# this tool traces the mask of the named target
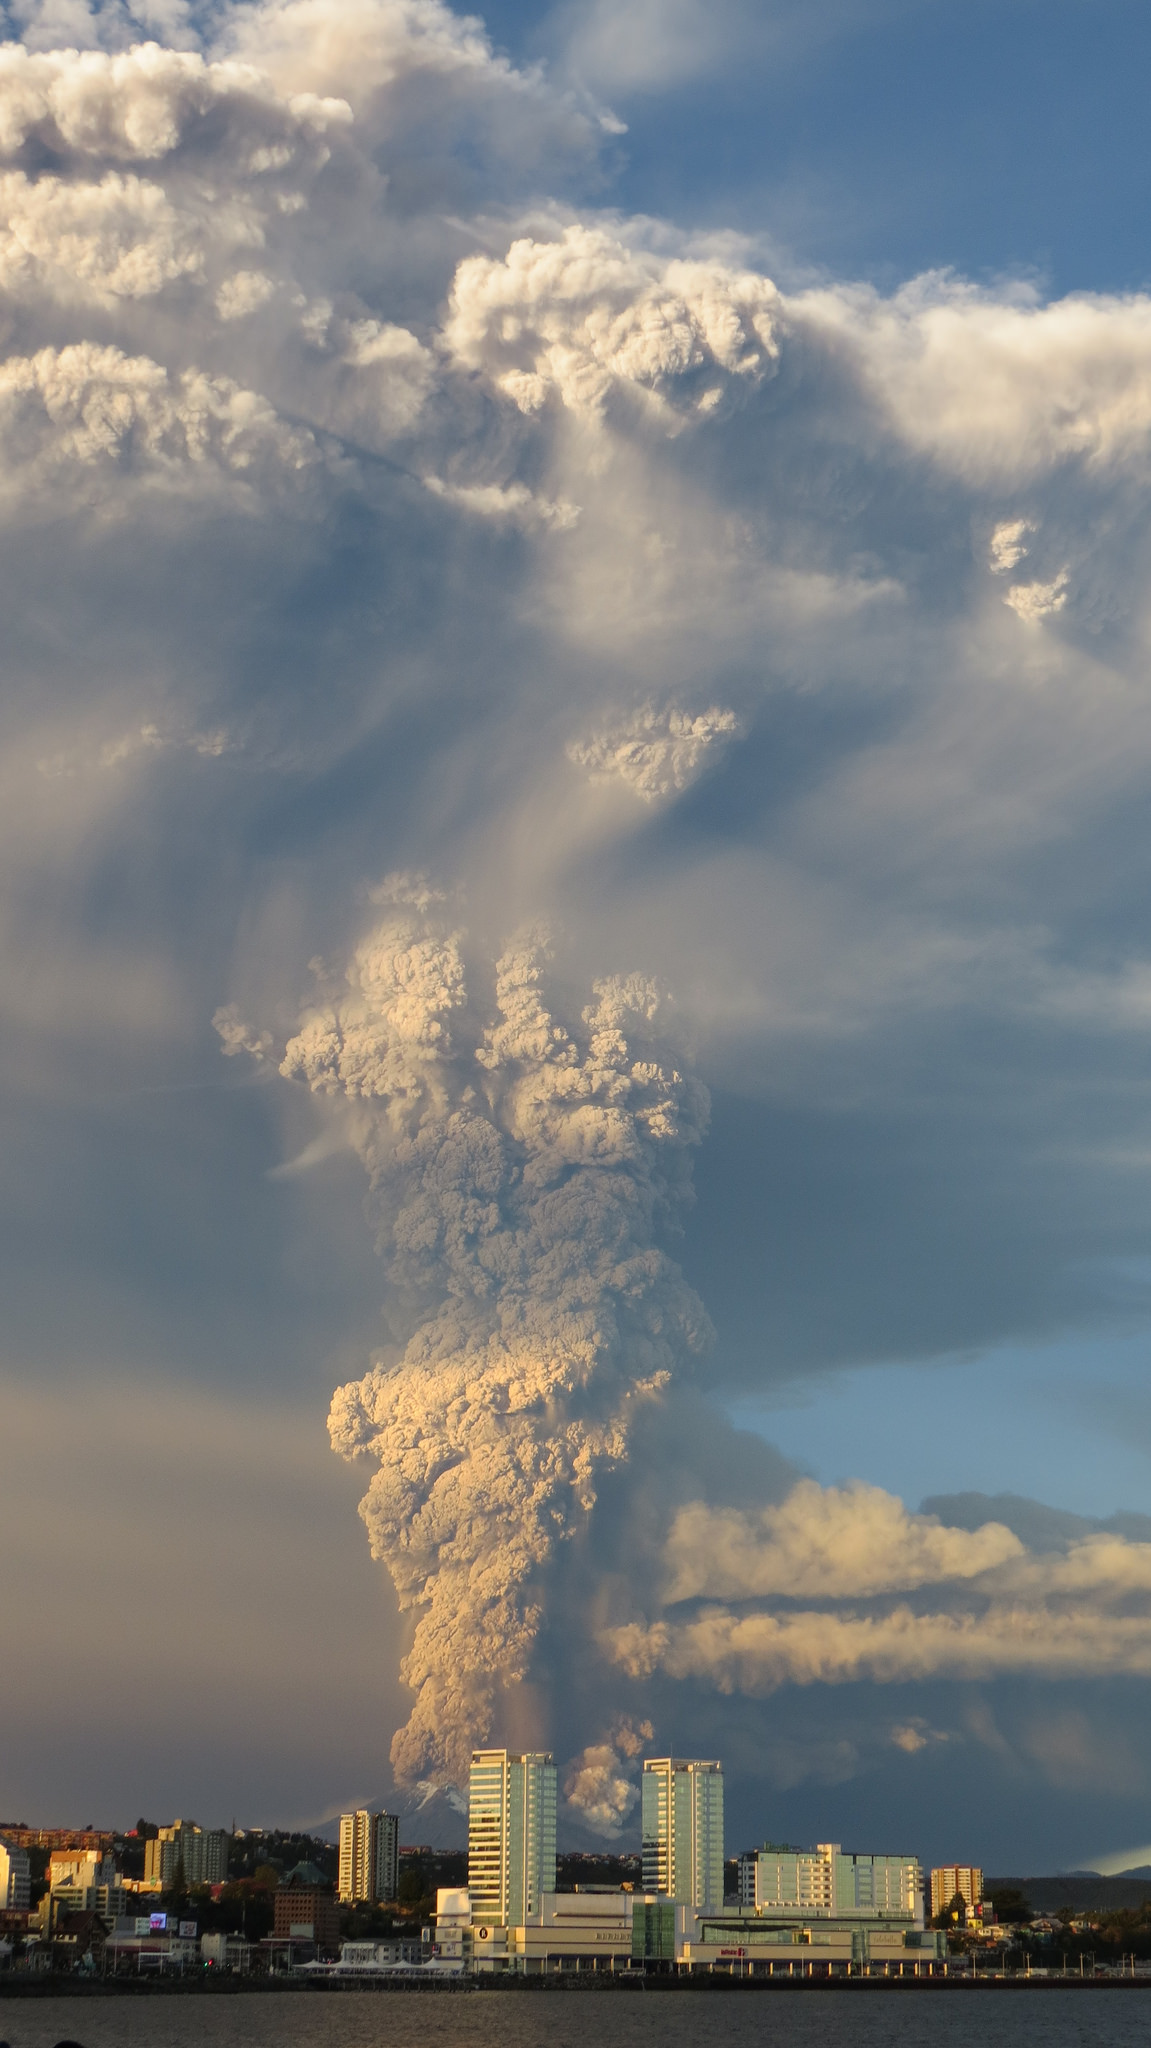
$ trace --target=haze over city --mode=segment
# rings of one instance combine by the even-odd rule
[[[1151,374],[1142,93],[1151,26],[1126,0],[983,4],[499,0],[482,19],[433,0],[11,0],[0,62],[0,602],[5,620],[3,754],[0,1508],[5,1659],[0,1813],[35,1825],[126,1829],[137,1814],[305,1830],[385,1804],[416,1839],[460,1847],[471,1753],[492,1744],[555,1755],[561,1849],[636,1848],[642,1757],[723,1758],[729,1856],[771,1836],[1023,1873],[1150,1864],[1151,1521],[1147,589]]]

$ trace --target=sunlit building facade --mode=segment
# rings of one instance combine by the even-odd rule
[[[26,1850],[13,1846],[0,1837],[0,1909],[7,1911],[19,1911],[28,1909],[30,1896],[30,1861]]]
[[[556,1890],[556,1770],[551,1754],[486,1750],[473,1752],[469,1783],[468,1890],[474,1924],[519,1925],[540,1910],[543,1896]]]
[[[160,1828],[156,1837],[146,1842],[144,1889],[162,1892],[176,1887],[182,1871],[184,1887],[224,1882],[227,1878],[230,1837],[226,1830],[205,1830],[193,1822],[177,1820],[170,1825]]]
[[[983,1871],[974,1866],[943,1866],[932,1868],[930,1876],[930,1910],[933,1919],[950,1908],[957,1894],[962,1899],[968,1915],[974,1914],[981,1905],[983,1896]]]
[[[722,1910],[724,1877],[724,1800],[722,1767],[718,1761],[668,1758],[644,1761],[642,1784],[642,1839],[644,1891],[674,1899],[701,1911]]]
[[[839,1844],[821,1844],[809,1851],[782,1845],[767,1844],[739,1859],[739,1894],[742,1909],[786,1919],[834,1918],[902,1921],[923,1926],[923,1878],[917,1859],[909,1856],[844,1853]]]
[[[386,1812],[360,1809],[340,1817],[338,1897],[342,1903],[390,1901],[396,1898],[398,1887],[398,1817]]]

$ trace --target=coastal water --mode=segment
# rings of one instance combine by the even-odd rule
[[[519,1993],[276,1995],[225,1998],[171,1997],[0,1999],[0,2040],[15,2048],[51,2048],[65,2040],[87,2048],[762,2048],[989,2048],[1145,2048],[1151,2036],[1151,1987],[1128,1990],[925,1991],[835,1992]]]

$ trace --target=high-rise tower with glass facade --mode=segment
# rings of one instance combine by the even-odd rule
[[[704,1911],[722,1910],[724,1893],[723,1771],[720,1762],[669,1758],[644,1761],[642,1784],[642,1840],[644,1888]]]
[[[556,1890],[556,1770],[551,1754],[486,1750],[473,1752],[469,1787],[468,1884],[473,1924],[523,1926],[527,1915],[539,1912],[543,1893]]]

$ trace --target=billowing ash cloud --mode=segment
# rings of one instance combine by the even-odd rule
[[[554,399],[589,424],[601,421],[611,400],[630,398],[666,431],[676,431],[691,412],[709,414],[722,402],[726,377],[753,385],[775,372],[779,351],[776,329],[779,295],[768,279],[711,260],[661,259],[628,247],[605,229],[573,224],[554,241],[514,240],[503,261],[477,255],[464,260],[456,272],[444,341],[458,364],[483,370],[522,413],[535,414]]]
[[[376,1556],[388,1565],[402,1606],[418,1616],[403,1672],[417,1701],[391,1752],[400,1779],[462,1783],[473,1744],[488,1735],[496,1692],[526,1677],[545,1605],[548,1562],[594,1504],[598,1473],[626,1456],[631,1418],[708,1339],[704,1310],[658,1242],[689,1197],[689,1153],[705,1127],[707,1095],[658,1049],[658,992],[640,975],[598,981],[577,1025],[561,1022],[545,1002],[546,934],[521,934],[498,959],[491,994],[465,970],[464,939],[424,896],[424,907],[400,900],[357,948],[342,997],[305,1015],[283,1058],[283,1074],[354,1105],[355,1142],[371,1178],[370,1206],[391,1281],[411,1328],[406,1348],[336,1394],[329,1423],[335,1449],[379,1461],[361,1508]],[[231,1015],[223,1021],[229,1046],[242,1029]]]
[[[1023,1553],[1023,1545],[1006,1527],[991,1523],[971,1532],[947,1528],[928,1518],[909,1515],[902,1502],[877,1487],[825,1488],[802,1480],[782,1502],[758,1514],[692,1504],[679,1511],[668,1538],[669,1600],[679,1601],[703,1595],[739,1598],[760,1594],[802,1596],[864,1596],[940,1581],[971,1578]]]
[[[652,1623],[627,1623],[605,1633],[605,1648],[617,1664],[637,1679],[661,1670],[675,1678],[705,1678],[725,1689],[763,1695],[785,1684],[841,1684],[863,1679],[891,1684],[944,1677],[971,1680],[1021,1673],[1058,1677],[1109,1673],[1151,1675],[1151,1544],[1103,1532],[1068,1541],[1055,1552],[1035,1554],[1005,1525],[990,1520],[972,1529],[944,1526],[931,1515],[910,1515],[901,1502],[878,1487],[828,1488],[801,1480],[782,1503],[757,1512],[690,1504],[677,1513],[666,1547],[665,1613]]]
[[[658,707],[650,701],[625,714],[601,722],[587,737],[571,741],[566,752],[575,765],[588,771],[593,781],[607,781],[617,776],[648,804],[686,789],[703,770],[709,754],[714,757],[739,731],[739,720],[732,710],[714,706],[695,714],[675,706]]]
[[[607,1840],[618,1839],[640,1796],[634,1768],[645,1744],[654,1737],[652,1722],[619,1718],[608,1737],[587,1746],[571,1763],[563,1779],[563,1792],[569,1806],[594,1833]]]
[[[265,1401],[292,1398],[331,1352],[364,1360],[381,1288],[332,1153],[352,1138],[369,1173],[394,1342],[336,1401],[334,1441],[376,1469],[364,1512],[409,1615],[415,1712],[396,1749],[401,1774],[451,1783],[517,1677],[524,1724],[544,1686],[573,1816],[608,1838],[635,1810],[623,1714],[782,1784],[860,1770],[869,1723],[900,1767],[946,1728],[959,1756],[955,1678],[1013,1688],[1144,1671],[1151,1628],[1145,1549],[1084,1528],[1056,1554],[989,1509],[958,1531],[867,1489],[813,1490],[710,1403],[835,1364],[963,1352],[1136,1300],[1148,1244],[1145,1041],[1151,1006],[1141,835],[1150,769],[1147,481],[1151,468],[1151,299],[975,288],[939,273],[888,294],[845,280],[781,289],[751,267],[746,244],[601,211],[604,121],[580,92],[502,59],[479,23],[434,0],[20,0],[0,67],[0,605],[10,626],[0,763],[0,1031],[14,1212],[37,1179],[49,1289],[10,1233],[4,1295],[22,1292],[30,1356],[73,1357],[100,1268],[119,1371],[128,1330],[170,1330],[173,1360],[242,1360]],[[586,1014],[544,996],[545,942],[467,940],[434,890],[391,890],[338,986],[296,1023],[305,961],[351,950],[332,930],[366,876],[425,863],[467,881],[478,927],[552,914],[589,986]],[[673,1392],[707,1325],[663,1248],[683,1204],[705,1101],[662,1048],[650,983],[592,976],[637,961],[676,992],[724,1105],[696,1271],[725,1324],[707,1389]],[[163,1189],[177,1254],[140,1261],[139,1197],[121,1193],[119,1265],[95,1227],[73,1143],[101,1165],[103,1187]],[[260,1263],[282,1222],[261,1171],[311,1212],[310,1261]],[[235,1206],[197,1242],[178,1200],[194,1156]],[[1141,1725],[1128,1752],[1087,1730],[1083,1769],[1112,1768],[1125,1803],[1145,1749]],[[242,1093],[247,1058],[271,1072],[272,1028],[297,1085]],[[171,1290],[188,1246],[223,1283]],[[196,1065],[212,1012],[228,1061]],[[332,1112],[305,1131],[310,1087]],[[105,1136],[78,1132],[81,1093]]]

